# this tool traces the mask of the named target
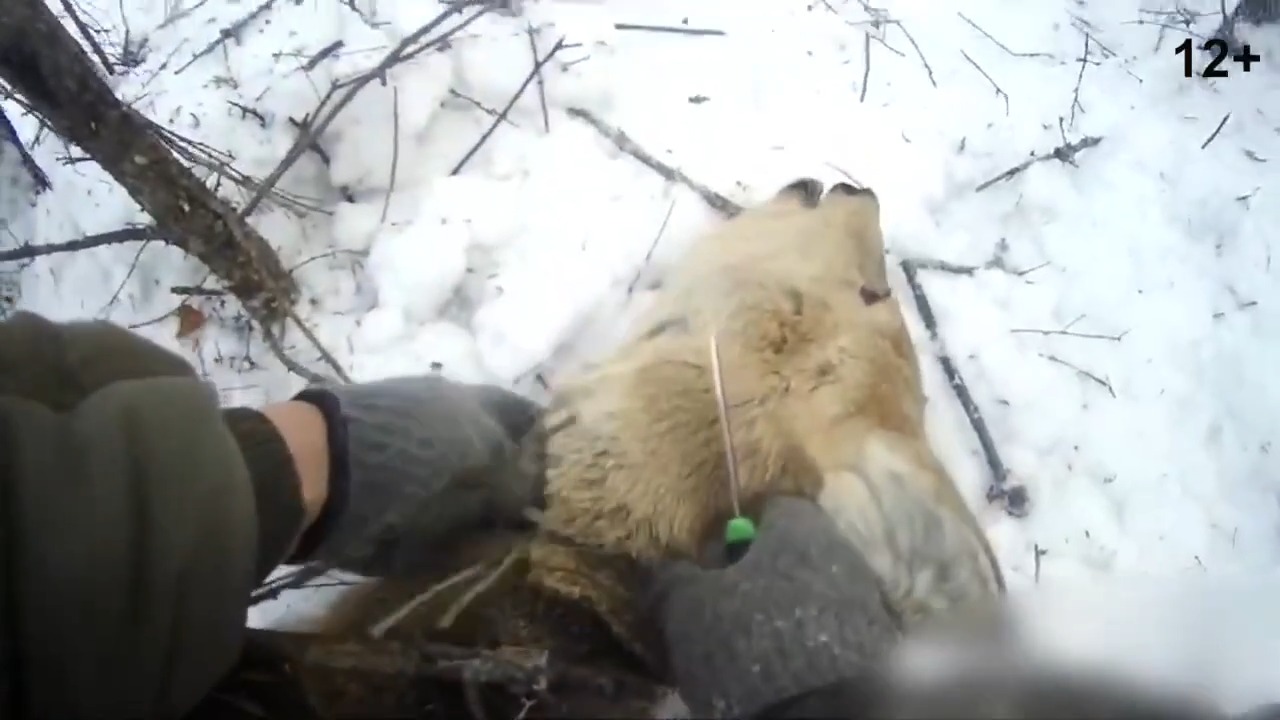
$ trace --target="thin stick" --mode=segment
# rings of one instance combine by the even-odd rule
[[[733,217],[742,211],[742,207],[728,198],[692,179],[681,171],[663,162],[642,147],[623,131],[606,123],[590,111],[576,107],[569,107],[567,114],[588,124],[618,149],[652,170],[669,182],[680,184],[699,195],[708,206],[727,217]]]
[[[479,574],[485,567],[482,563],[465,569],[455,574],[411,599],[403,605],[369,628],[369,636],[374,639],[381,639],[386,633],[390,629],[400,622],[414,610],[433,597],[438,595],[445,590]]]
[[[85,41],[89,48],[103,66],[108,74],[115,74],[115,68],[94,35],[92,31],[77,12],[75,6],[71,0],[61,0],[61,4],[70,19]]]
[[[1203,150],[1206,149],[1218,136],[1231,116],[1232,115],[1228,111],[1217,125],[1214,130],[1202,144],[1199,149]]]
[[[561,37],[552,47],[545,56],[536,61],[531,71],[490,126],[450,172],[451,176],[459,174],[467,164],[500,126],[527,89],[541,74],[543,67],[549,63],[559,51],[569,46],[565,44],[565,38]]]
[[[727,461],[731,504],[735,516],[742,516],[739,495],[739,479],[737,473],[736,458],[728,413],[728,407],[724,391],[723,380],[716,337],[713,333],[710,338],[710,350],[713,379],[713,386],[717,403]]]
[[[153,225],[129,227],[82,237],[74,240],[55,243],[39,244],[24,243],[14,248],[0,251],[0,262],[21,261],[54,254],[72,252],[108,245],[132,242],[145,242],[162,239],[164,233]]]
[[[647,25],[643,24],[621,23],[614,23],[614,29],[622,31],[630,30],[701,36],[723,36],[727,34],[724,31],[715,29],[702,29],[682,27]]]
[[[544,132],[550,133],[549,115],[544,77],[541,67],[541,61],[534,29],[531,24],[526,24],[526,32],[529,42],[534,67],[538,68],[536,76],[539,101],[544,127]]]
[[[943,345],[939,327],[929,299],[918,278],[918,267],[909,260],[903,260],[900,264],[922,322],[935,348],[937,360],[949,385],[977,438],[983,455],[992,477],[986,495],[988,502],[1003,500],[1005,512],[1014,517],[1024,517],[1028,511],[1028,500],[1025,489],[1021,486],[1011,487],[1008,482],[1009,472],[1003,461],[987,426],[985,420],[957,366]]]
[[[498,565],[475,585],[468,589],[466,593],[450,606],[443,616],[437,621],[436,628],[442,630],[450,628],[464,610],[481,594],[493,586],[501,576],[518,561],[527,556],[523,548],[515,548]],[[487,567],[482,565],[477,567]]]

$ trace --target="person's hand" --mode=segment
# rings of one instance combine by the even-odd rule
[[[422,376],[305,390],[297,399],[319,406],[329,425],[331,460],[329,497],[319,518],[304,536],[294,559],[367,575],[409,575],[424,572],[439,561],[439,554],[461,537],[475,530],[521,523],[526,507],[543,507],[544,476],[541,468],[527,461],[522,443],[536,442],[534,430],[540,407],[520,396],[496,386],[459,384],[438,376]]]
[[[652,570],[649,604],[652,619],[662,632],[672,675],[683,700],[696,715],[745,717],[802,692],[871,671],[891,650],[899,635],[897,622],[884,603],[878,578],[857,549],[843,537],[829,516],[816,503],[782,496],[771,500],[763,513],[756,540],[740,561],[726,568],[705,569],[685,561],[668,561]]]

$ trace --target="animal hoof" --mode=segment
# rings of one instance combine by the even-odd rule
[[[821,181],[811,178],[801,178],[790,182],[778,194],[798,198],[805,207],[816,208],[823,195],[824,187]]]
[[[838,194],[852,197],[863,196],[868,196],[874,200],[878,199],[873,190],[868,187],[859,187],[849,183],[840,182],[834,185],[830,189],[829,194]]]

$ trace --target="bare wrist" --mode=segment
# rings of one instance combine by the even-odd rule
[[[293,460],[300,487],[305,516],[304,524],[299,533],[312,525],[319,516],[329,497],[330,454],[326,421],[319,409],[309,403],[293,400],[265,406],[258,411],[271,422],[285,443]]]

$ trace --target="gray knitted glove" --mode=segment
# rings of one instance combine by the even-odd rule
[[[541,469],[521,460],[520,444],[532,430],[540,408],[536,404],[499,387],[456,383],[437,376],[399,378],[336,387],[310,388],[296,398],[318,406],[327,419],[333,456],[329,500],[320,517],[301,541],[294,562],[308,561],[366,575],[409,575],[426,572],[450,544],[466,533],[485,527],[520,524],[525,507],[543,507],[544,480]]]
[[[841,535],[832,520],[815,503],[784,497],[771,500],[762,516],[756,541],[741,560],[726,569],[704,569],[680,560],[655,569],[650,607],[658,627],[662,628],[672,673],[683,700],[696,715],[747,717],[788,697],[871,670],[897,642],[897,624],[883,603],[879,581],[858,550]]]

